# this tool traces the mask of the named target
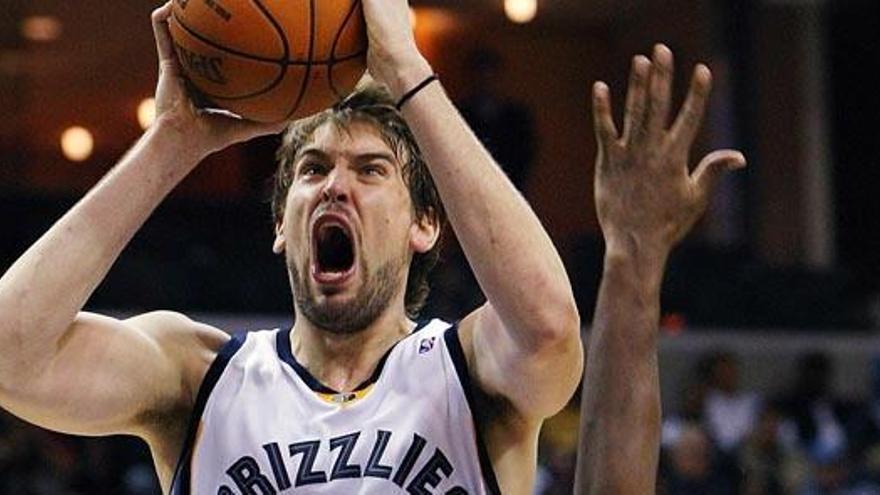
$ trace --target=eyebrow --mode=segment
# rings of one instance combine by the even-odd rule
[[[329,158],[329,155],[320,149],[315,147],[310,147],[303,150],[296,154],[294,158],[294,163],[298,163],[304,158],[308,156],[316,157],[321,159],[325,159]]]
[[[398,164],[396,157],[390,153],[384,152],[370,152],[362,154],[356,156],[357,162],[371,162],[376,160],[380,160],[385,161],[397,168]]]
[[[356,161],[360,163],[378,160],[386,161],[387,162],[395,167],[399,166],[395,155],[389,152],[379,151],[374,152],[368,152],[356,155],[355,157]],[[299,163],[304,157],[313,157],[324,160],[329,159],[329,154],[317,147],[308,147],[301,151],[295,158],[294,163]]]

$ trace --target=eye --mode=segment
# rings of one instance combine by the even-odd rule
[[[368,176],[375,177],[382,177],[386,175],[386,171],[384,167],[380,165],[376,164],[367,164],[361,167],[361,173]]]
[[[305,162],[300,165],[298,175],[304,177],[309,177],[317,175],[322,175],[326,173],[326,166],[318,162]]]

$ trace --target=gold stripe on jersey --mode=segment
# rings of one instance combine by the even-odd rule
[[[319,398],[328,403],[340,405],[349,405],[365,397],[372,390],[374,385],[372,384],[363,389],[353,392],[333,393],[333,394],[317,392],[316,394]]]

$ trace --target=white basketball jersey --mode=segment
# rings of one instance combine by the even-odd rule
[[[399,342],[383,357],[371,379],[349,394],[339,394],[323,386],[292,356],[289,330],[262,331],[236,336],[218,353],[199,390],[187,441],[173,481],[171,494],[223,495],[318,494],[496,494],[500,492],[473,415],[471,385],[456,326],[434,319]]]

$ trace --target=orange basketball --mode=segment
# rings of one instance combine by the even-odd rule
[[[208,106],[223,108],[254,121],[273,122],[305,116],[327,108],[350,92],[364,72],[367,46],[366,31],[360,0],[174,0],[170,29],[179,61],[187,77]]]

